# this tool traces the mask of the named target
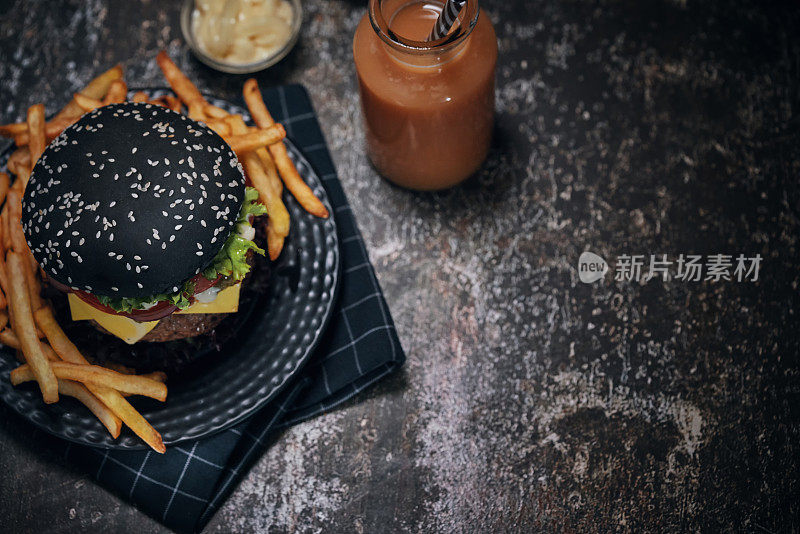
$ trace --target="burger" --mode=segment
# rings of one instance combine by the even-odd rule
[[[244,172],[230,146],[210,128],[179,113],[148,103],[121,103],[98,108],[69,127],[50,144],[33,169],[22,201],[22,224],[28,245],[50,285],[66,293],[73,320],[93,320],[95,325],[129,343],[172,340],[200,335],[214,328],[223,318],[237,310],[240,286],[251,268],[252,255],[265,253],[255,242],[254,218],[266,214],[255,189],[246,186]]]

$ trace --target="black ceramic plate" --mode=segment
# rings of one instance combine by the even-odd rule
[[[132,403],[162,435],[167,445],[208,436],[240,422],[271,400],[301,367],[316,346],[332,312],[339,279],[340,257],[334,217],[319,219],[305,212],[289,194],[283,194],[291,218],[291,231],[281,256],[275,264],[262,263],[257,266],[250,282],[243,289],[239,312],[224,321],[217,329],[216,337],[164,344],[141,343],[131,346],[120,343],[114,337],[80,331],[88,328],[85,322],[74,323],[67,332],[88,356],[104,358],[110,348],[147,368],[160,360],[188,364],[168,376],[169,395],[165,403],[134,397]],[[70,398],[62,398],[57,404],[45,405],[35,384],[11,386],[8,373],[18,365],[12,350],[3,347],[0,351],[0,398],[15,411],[45,431],[74,442],[97,447],[120,449],[142,449],[147,447],[125,427],[117,440],[112,439],[104,428],[85,407]],[[286,146],[301,175],[333,215],[332,209],[320,179],[297,148],[287,138]],[[241,107],[207,96],[210,102],[233,113],[241,113],[249,122],[249,114]],[[0,154],[0,169],[4,170],[12,148]],[[165,94],[167,89],[146,89],[153,97]]]

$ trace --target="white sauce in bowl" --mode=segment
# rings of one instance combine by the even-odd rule
[[[195,7],[191,19],[192,34],[198,47],[207,55],[221,62],[232,64],[251,64],[268,58],[275,53],[290,39],[294,14],[292,6],[287,0],[195,0]]]

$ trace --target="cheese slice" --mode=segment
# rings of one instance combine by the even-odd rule
[[[115,315],[105,313],[88,304],[73,294],[69,294],[68,299],[73,320],[94,320],[101,326],[110,333],[118,337],[129,344],[134,344],[156,327],[159,321],[142,322],[138,322],[126,317]]]
[[[213,301],[208,303],[196,302],[187,308],[176,312],[180,314],[205,313],[232,313],[238,311],[238,307],[241,283],[239,283],[221,290]]]
[[[105,313],[88,304],[73,294],[68,294],[68,300],[73,320],[94,320],[107,331],[129,344],[133,344],[139,341],[148,333],[156,327],[159,321],[138,322],[126,317]],[[196,302],[189,307],[175,313],[230,313],[238,311],[238,306],[241,284],[236,284],[219,292],[216,299],[209,303]]]

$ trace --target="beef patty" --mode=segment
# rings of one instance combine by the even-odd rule
[[[203,314],[176,314],[174,313],[160,320],[154,329],[146,334],[140,341],[147,342],[162,342],[192,337],[204,334],[212,330],[224,319],[231,314],[227,313]],[[112,335],[95,321],[91,321],[94,326],[99,330],[107,334]]]

